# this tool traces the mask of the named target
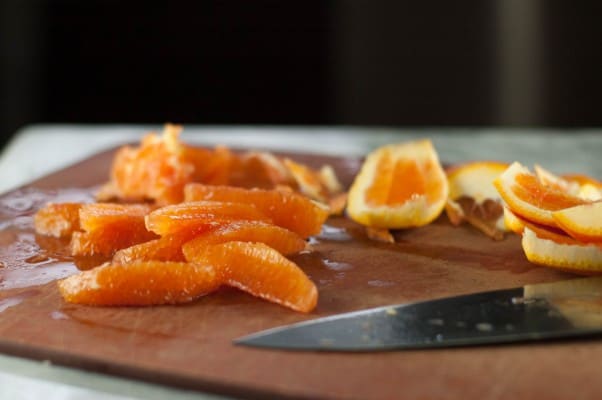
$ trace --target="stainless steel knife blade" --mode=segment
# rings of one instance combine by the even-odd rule
[[[602,333],[602,277],[590,277],[521,287],[459,296],[421,302],[387,306],[335,315],[259,332],[236,340],[236,344],[250,346],[303,351],[370,351],[478,345],[593,335]]]

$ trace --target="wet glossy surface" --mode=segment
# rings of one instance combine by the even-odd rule
[[[477,396],[505,379],[512,379],[512,384],[536,385],[541,380],[536,373],[537,350],[530,350],[528,356],[517,348],[398,353],[364,356],[324,354],[291,354],[242,348],[232,345],[233,339],[259,330],[337,313],[398,303],[563,279],[570,275],[533,266],[525,260],[517,237],[511,236],[500,242],[495,242],[467,226],[455,228],[443,217],[425,228],[395,232],[396,244],[369,241],[363,228],[344,218],[330,219],[321,234],[310,240],[313,251],[304,251],[292,257],[317,284],[320,295],[317,309],[309,315],[300,314],[231,289],[222,289],[193,303],[181,306],[147,307],[90,307],[69,305],[63,302],[53,280],[74,272],[77,268],[67,255],[62,241],[34,236],[31,224],[31,214],[45,201],[79,195],[89,199],[92,186],[100,184],[108,169],[112,153],[105,153],[34,183],[31,188],[0,197],[0,285],[0,351],[167,384],[235,395],[270,397],[291,396],[346,398],[393,398],[403,390],[410,398],[418,389],[417,383],[428,379],[435,383],[432,390],[449,392],[470,386]],[[292,155],[299,160],[314,165],[332,163],[347,186],[359,165],[359,160]],[[578,371],[589,357],[581,358],[568,346],[558,346],[543,353],[567,360],[573,371]],[[518,368],[522,375],[481,374],[484,365],[492,365],[505,371]],[[99,260],[75,260],[80,268],[89,268]],[[72,187],[87,189],[63,190],[65,181]]]

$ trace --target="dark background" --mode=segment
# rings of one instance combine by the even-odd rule
[[[235,1],[0,0],[0,146],[20,126],[40,122],[96,123],[161,123],[168,121],[191,124],[355,124],[368,125],[543,126],[566,127],[602,125],[600,94],[602,90],[602,2],[537,0],[457,1]]]

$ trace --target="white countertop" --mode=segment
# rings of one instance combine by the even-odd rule
[[[246,148],[298,151],[339,155],[363,155],[378,145],[426,137],[432,139],[442,161],[450,163],[474,160],[518,161],[529,166],[538,163],[554,172],[569,172],[584,173],[602,179],[602,129],[564,130],[429,128],[385,128],[331,127],[326,128],[306,127],[195,127],[186,127],[181,139],[186,142],[209,145],[222,144]],[[148,129],[160,130],[161,126],[87,125],[37,125],[20,130],[0,155],[0,194],[83,159],[102,150],[124,143],[137,142]],[[0,399],[116,399],[212,399],[217,397],[62,367],[40,362],[0,355]]]

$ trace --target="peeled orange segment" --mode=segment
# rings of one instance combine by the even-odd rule
[[[528,260],[534,263],[579,273],[602,273],[602,246],[594,244],[585,244],[577,241],[569,237],[564,237],[541,230],[537,232],[525,226],[523,234],[522,243],[523,249]]]
[[[127,227],[131,225],[144,225],[144,217],[152,210],[151,206],[143,204],[128,204],[106,203],[92,203],[82,205],[79,211],[79,217],[81,229],[89,232],[101,229],[105,229],[108,226],[122,226]]]
[[[318,298],[318,291],[314,284],[297,265],[272,248],[262,243],[252,243],[234,241],[210,246],[202,245],[194,248],[190,245],[185,251],[186,257],[189,261],[203,265],[213,265],[219,272],[226,283],[253,295],[301,312],[310,312],[315,308]]]
[[[263,243],[283,254],[291,254],[296,253],[306,248],[306,242],[297,234],[284,228],[274,225],[258,221],[240,221],[221,226],[215,229],[202,233],[182,246],[182,251],[186,254],[189,249],[195,249],[204,246],[232,241],[253,242]]]
[[[598,242],[602,243],[602,202],[582,205],[556,211],[552,214],[554,219],[560,228],[576,239],[586,242]]]
[[[571,195],[560,189],[550,186],[543,185],[534,174],[516,161],[501,175],[494,181],[494,185],[509,208],[515,213],[529,220],[545,225],[554,227],[557,224],[552,216],[552,212],[566,208],[588,203],[586,200]]]
[[[274,224],[290,230],[305,238],[319,233],[322,225],[327,218],[329,213],[328,208],[310,200],[304,196],[291,191],[277,190],[247,189],[228,186],[214,186],[192,183],[185,186],[185,201],[201,201],[205,200],[241,203],[253,206],[271,219]]]
[[[444,207],[448,194],[448,184],[446,176],[439,162],[438,155],[429,139],[411,142],[380,147],[368,155],[353,183],[349,192],[347,208],[347,212],[352,219],[363,225],[392,229],[421,226],[429,223],[439,216]]]
[[[185,303],[216,290],[222,284],[213,266],[184,263],[148,261],[125,265],[115,264],[105,264],[96,268],[73,275],[59,282],[59,290],[64,299],[71,303],[108,306],[113,305],[130,305],[134,306]]]
[[[145,226],[144,217],[152,208],[146,205],[136,205],[105,203],[83,204],[79,211],[80,227],[85,230],[73,232],[70,245],[71,254],[75,256],[83,256],[98,255],[111,256],[118,250],[156,238],[155,234],[147,230]]]
[[[94,255],[111,256],[117,251],[125,248],[157,238],[155,234],[146,230],[144,222],[128,226],[124,225],[108,226],[103,229],[98,229],[91,232],[87,232],[77,231],[73,232],[70,243],[71,256],[90,256]]]
[[[82,205],[79,203],[51,203],[46,205],[37,212],[34,217],[34,223],[35,229],[38,234],[56,237],[68,237],[76,230],[80,229],[79,222],[79,211]]]
[[[254,220],[266,222],[271,222],[270,218],[253,206],[248,204],[217,201],[198,201],[196,202],[187,202],[163,207],[156,210],[147,215],[145,219],[147,229],[163,236],[185,230],[196,229],[224,224],[239,220]]]
[[[185,230],[163,236],[163,237],[138,244],[122,249],[116,252],[113,257],[113,262],[125,264],[137,261],[149,261],[153,260],[160,261],[174,261],[181,262],[186,261],[182,252],[182,245],[208,229],[214,229],[210,226],[203,226],[197,229]]]
[[[492,182],[510,166],[506,163],[487,161],[479,161],[460,165],[449,170],[447,175],[449,184],[449,196],[453,201],[463,196],[473,198],[477,203],[481,203],[488,199],[500,199],[500,196]]]

